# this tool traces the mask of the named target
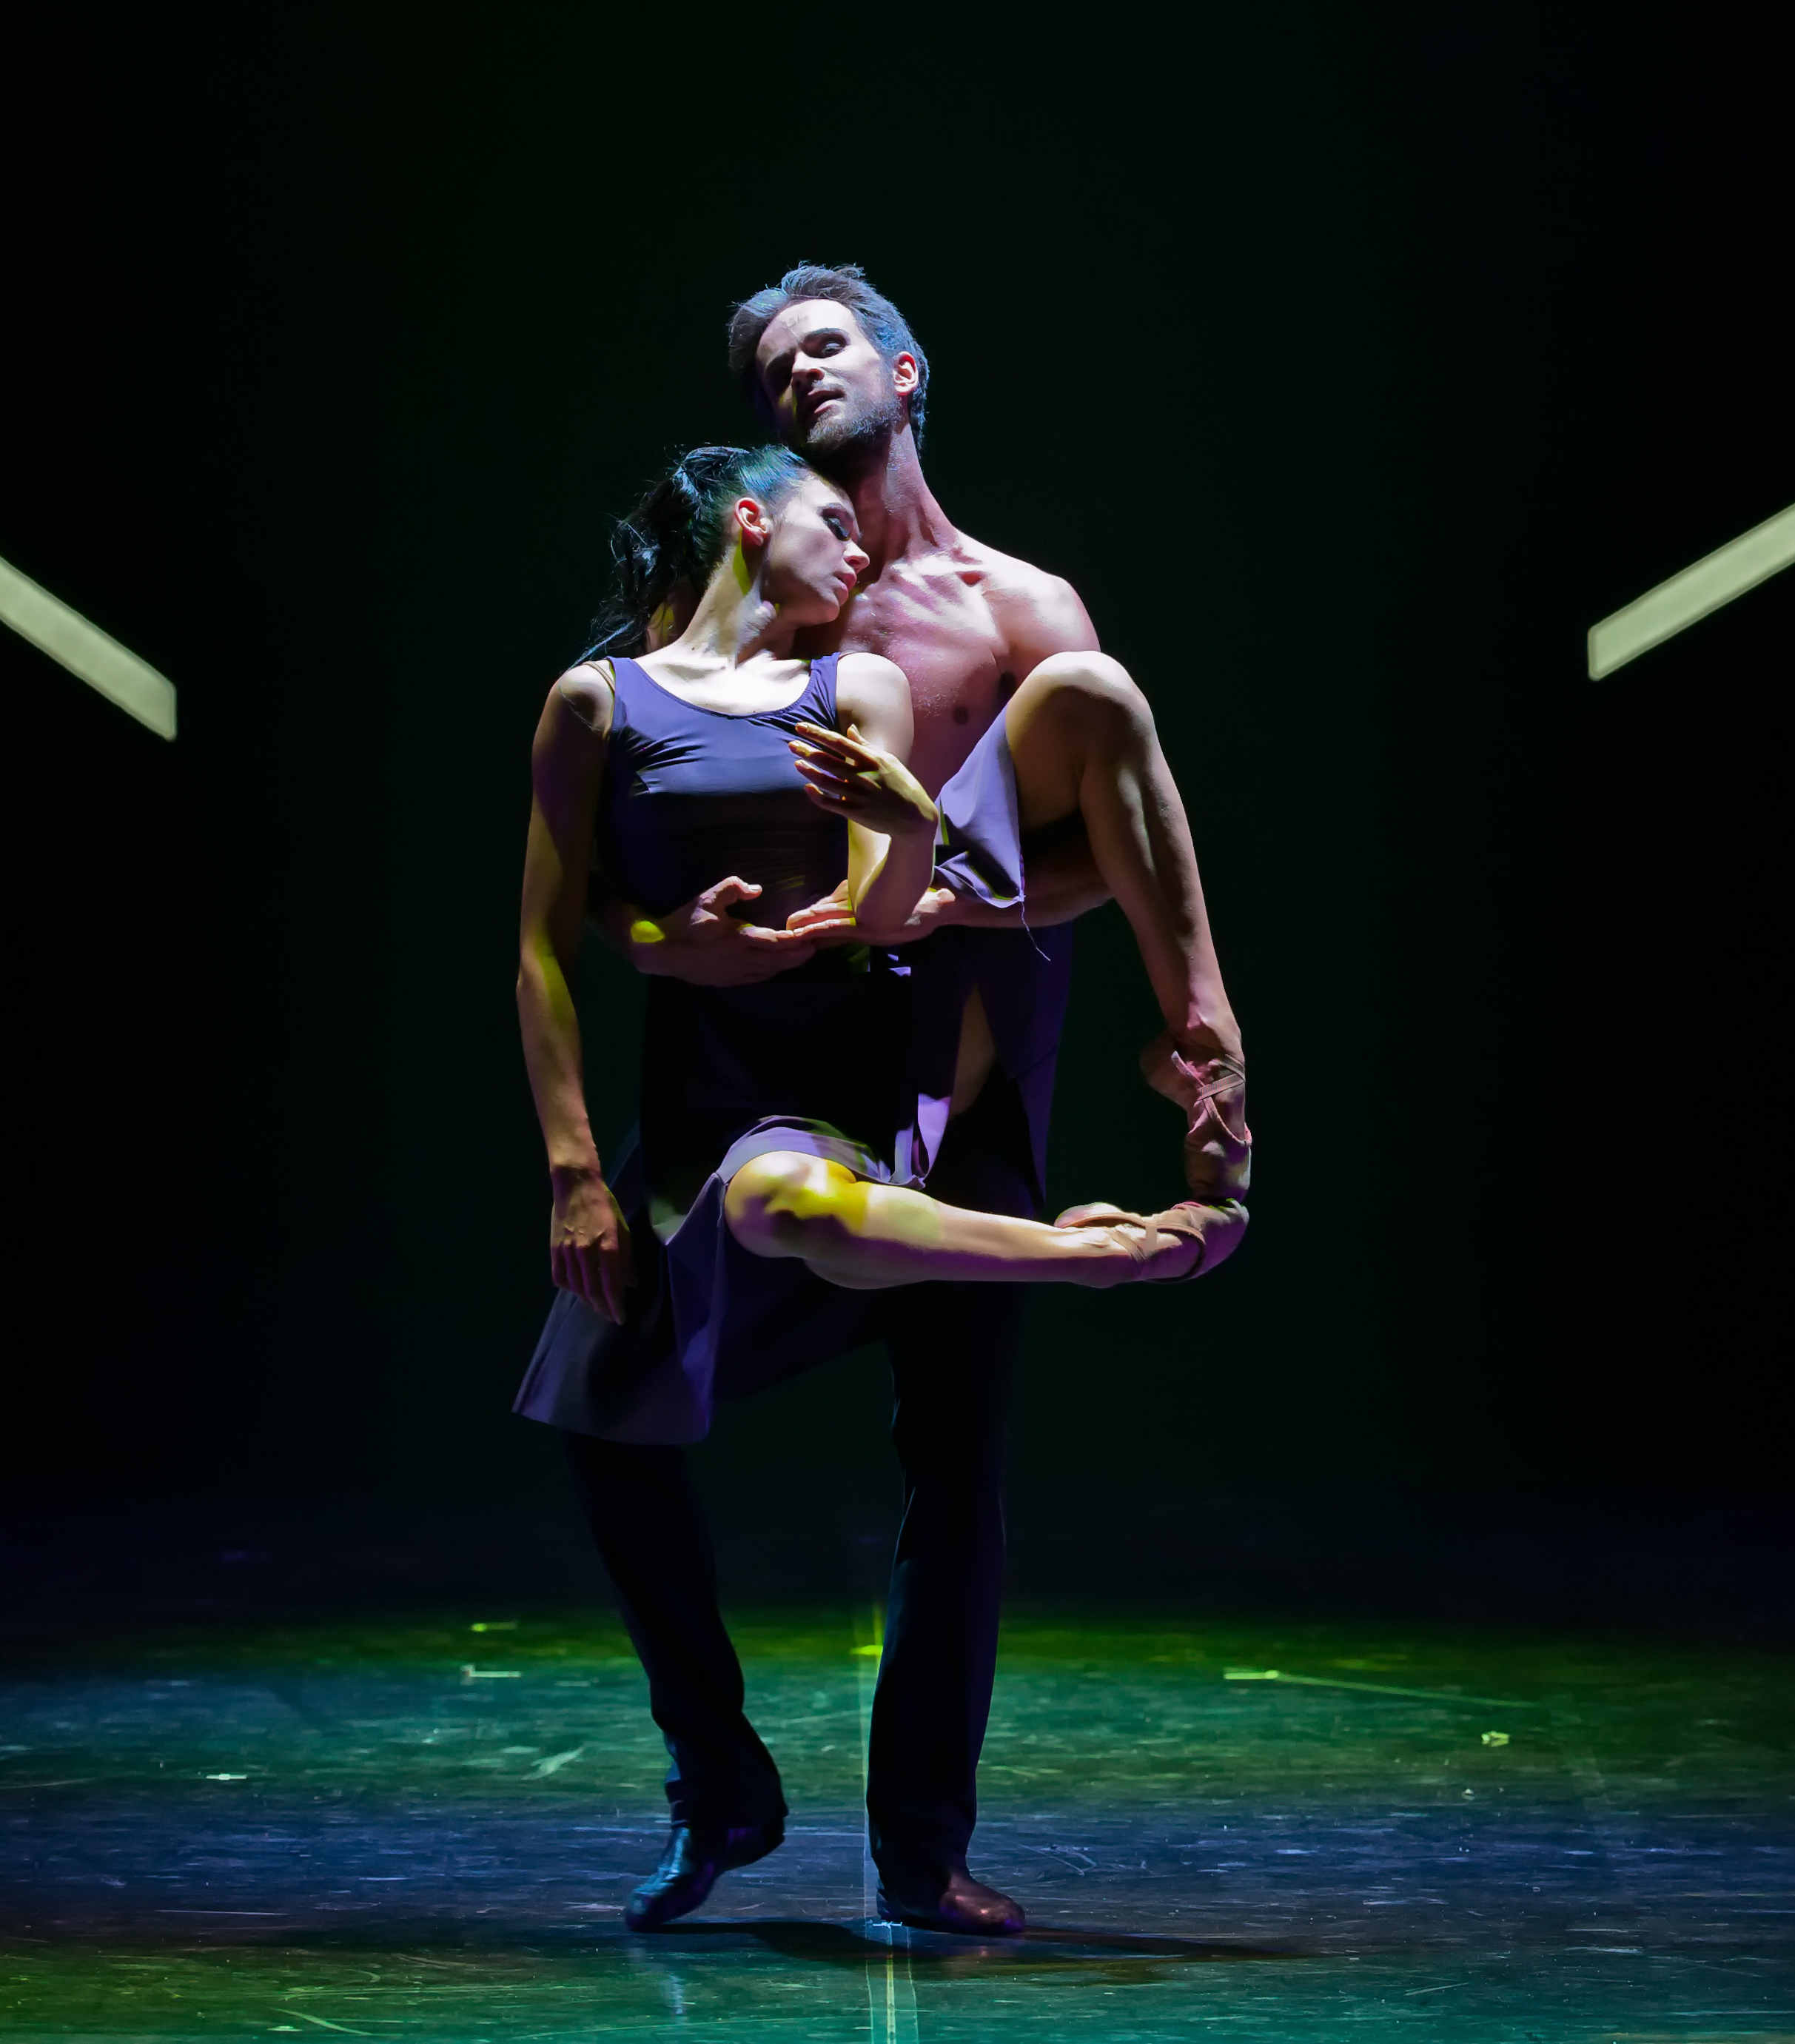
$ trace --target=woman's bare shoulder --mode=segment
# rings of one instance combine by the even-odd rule
[[[907,758],[914,734],[909,686],[903,669],[881,655],[857,653],[842,656],[837,671],[836,700],[838,725],[845,730],[850,724],[857,727],[863,736]]]
[[[600,737],[609,734],[615,700],[615,681],[610,663],[605,660],[578,662],[558,677],[550,691],[551,701],[558,698],[561,705],[590,731]]]
[[[842,653],[837,667],[837,689],[838,697],[845,691],[857,697],[868,696],[880,697],[900,692],[907,694],[908,681],[902,668],[884,655],[867,652]]]

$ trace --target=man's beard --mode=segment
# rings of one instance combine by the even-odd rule
[[[848,399],[838,401],[833,411],[795,436],[789,444],[823,474],[836,479],[862,473],[873,459],[881,458],[892,436],[903,421],[903,403],[894,393],[857,411],[850,411]]]

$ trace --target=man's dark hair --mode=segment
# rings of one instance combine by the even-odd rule
[[[922,440],[929,369],[926,356],[896,306],[869,285],[860,265],[850,263],[834,266],[802,263],[788,271],[777,284],[758,292],[734,309],[728,332],[728,362],[749,400],[764,418],[769,413],[754,360],[759,342],[769,321],[791,305],[815,300],[834,302],[851,311],[861,329],[888,363],[905,352],[915,357],[918,375],[917,386],[907,398],[907,419],[919,449]]]

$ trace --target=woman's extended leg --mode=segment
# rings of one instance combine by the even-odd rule
[[[1233,1249],[1246,1225],[1243,1211],[1186,1204],[1165,1215],[1137,1217],[1113,1208],[1094,1210],[1091,1224],[1064,1228],[948,1205],[920,1192],[861,1179],[840,1164],[804,1153],[777,1151],[750,1160],[731,1179],[725,1200],[726,1224],[743,1247],[766,1258],[797,1258],[817,1275],[846,1289],[873,1289],[934,1279],[1003,1282],[1064,1281],[1100,1289],[1136,1278],[1170,1281],[1214,1266]]]
[[[1217,961],[1188,822],[1145,696],[1118,663],[1097,652],[1053,655],[1034,668],[1007,707],[1006,733],[1016,777],[1021,826],[1028,833],[1075,814],[1081,815],[1093,857],[1108,889],[1128,917],[1167,1026],[1167,1035],[1142,1056],[1149,1082],[1186,1108],[1190,1120],[1186,1166],[1192,1189],[1211,1198],[1245,1189],[1249,1141],[1244,1116],[1245,1071],[1241,1035]]]

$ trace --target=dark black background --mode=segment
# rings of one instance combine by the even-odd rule
[[[3,632],[14,1134],[7,1147],[10,1489],[39,1516],[166,1499],[478,1500],[498,1524],[557,1491],[553,1441],[505,1415],[547,1297],[545,1187],[511,996],[530,730],[600,593],[605,524],[672,449],[749,431],[721,360],[726,308],[798,258],[859,260],[906,310],[934,361],[929,474],[958,524],[1074,579],[1105,639],[1149,687],[1189,801],[1229,978],[1248,1032],[1261,1166],[1247,1254],[1195,1293],[1040,1301],[1017,1432],[1015,1531],[1046,1588],[1120,1519],[1188,1527],[1218,1496],[1367,1493],[1645,1499],[1669,1516],[1779,1491],[1788,1451],[1789,902],[1778,867],[1789,782],[1790,581],[1771,584],[1599,686],[1584,678],[1588,624],[1789,501],[1791,398],[1774,294],[1786,238],[1774,64],[1733,21],[1547,9],[1219,10],[1028,31],[974,15],[659,17],[587,6],[414,12],[370,5],[37,19],[6,83],[10,280],[1,550],[178,682],[182,735],[169,747]],[[1061,1078],[1053,1192],[1135,1201],[1175,1193],[1176,1123],[1133,1074],[1156,1018],[1115,910],[1088,919]],[[738,1417],[708,1457],[733,1505],[769,1515],[890,1491],[879,1370],[864,1358]],[[601,1138],[627,1122],[639,993],[601,959],[586,977],[588,1059]]]

